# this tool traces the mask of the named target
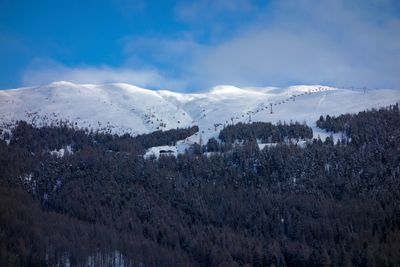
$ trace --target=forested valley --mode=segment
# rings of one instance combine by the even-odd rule
[[[331,132],[343,132],[344,139],[338,141],[328,137],[324,141],[312,138],[312,129],[303,123],[274,124],[266,123],[239,124],[226,127],[217,139],[211,139],[205,144],[192,145],[185,153],[177,156],[144,157],[145,151],[152,146],[171,145],[197,132],[197,127],[172,130],[134,137],[98,133],[63,125],[36,128],[23,121],[17,123],[11,133],[3,132],[0,142],[0,266],[276,266],[400,266],[400,112],[398,104],[384,108],[334,117],[321,116],[316,125]],[[51,152],[62,148],[66,150],[62,156]],[[271,143],[260,150],[259,141]],[[297,144],[297,140],[306,140],[304,147]]]

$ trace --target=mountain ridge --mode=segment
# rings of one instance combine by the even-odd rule
[[[124,83],[100,84],[79,84],[63,81],[59,81],[43,86],[18,88],[0,91],[0,121],[4,124],[19,120],[25,120],[39,126],[53,123],[58,120],[67,120],[73,122],[77,127],[103,131],[118,134],[128,133],[134,135],[153,132],[153,131],[187,127],[199,125],[201,137],[205,143],[209,138],[218,136],[218,132],[226,125],[242,122],[262,121],[276,123],[280,121],[304,121],[314,129],[316,135],[327,135],[322,131],[316,128],[315,121],[322,115],[337,115],[345,113],[355,113],[366,109],[377,108],[395,103],[400,100],[400,91],[389,89],[371,89],[357,90],[317,85],[299,85],[282,88],[274,87],[238,87],[227,85],[216,86],[205,92],[185,93],[179,93],[166,90],[151,90]],[[189,137],[188,142],[200,142],[200,135]]]

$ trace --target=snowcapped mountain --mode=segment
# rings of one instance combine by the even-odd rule
[[[58,120],[67,120],[73,122],[79,127],[85,127],[120,134],[126,133],[135,134],[147,133],[161,129],[168,129],[198,125],[201,132],[185,140],[189,143],[199,142],[200,138],[205,142],[210,138],[218,135],[219,131],[226,125],[239,122],[266,121],[275,123],[279,121],[294,121],[305,122],[314,129],[316,135],[327,135],[315,127],[315,121],[322,115],[336,115],[348,112],[352,113],[372,108],[377,108],[395,103],[400,101],[400,90],[381,89],[377,90],[355,90],[315,85],[311,86],[294,86],[286,88],[267,87],[261,88],[239,88],[232,86],[217,86],[208,91],[200,93],[177,93],[163,90],[157,91],[149,90],[126,84],[106,84],[102,85],[82,84],[75,84],[67,82],[56,82],[45,86],[24,88],[0,91],[0,121],[5,125],[16,120],[25,120],[39,126],[56,122]]]

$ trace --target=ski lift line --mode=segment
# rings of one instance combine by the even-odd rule
[[[275,106],[287,103],[290,99],[294,99],[297,97],[303,96],[307,94],[311,94],[323,92],[330,91],[334,91],[335,89],[334,87],[330,87],[326,88],[322,87],[318,87],[317,89],[310,89],[305,92],[299,94],[295,94],[288,98],[283,99],[279,99],[273,102],[262,103],[258,105],[258,107],[253,110],[249,110],[245,113],[239,114],[239,116],[231,117],[231,119],[232,125],[235,120],[239,120],[237,121],[245,123],[247,121],[252,122],[250,113],[251,114],[256,114],[262,111],[263,109],[259,107],[264,107],[267,111],[268,109],[268,103],[270,107],[270,114],[273,114],[272,107],[273,106]],[[226,124],[228,122],[224,123],[218,122],[221,126]],[[199,121],[195,120],[194,119],[193,123],[197,123]],[[206,130],[210,131],[212,130],[208,129]]]

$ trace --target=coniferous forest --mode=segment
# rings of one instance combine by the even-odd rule
[[[104,134],[71,127],[66,124],[37,128],[21,121],[17,123],[10,134],[3,132],[4,140],[0,140],[0,266],[276,266],[400,266],[400,112],[397,104],[389,107],[335,117],[321,116],[316,124],[327,131],[343,133],[344,139],[312,139],[312,129],[302,123],[272,125],[268,123],[241,124],[225,127],[218,139],[211,139],[207,144],[194,146],[178,156],[165,155],[147,158],[143,156],[148,147],[173,144],[199,131],[197,127],[173,130],[134,137]],[[260,150],[257,142],[261,141],[275,144]],[[308,141],[305,146],[296,145],[293,139]],[[62,156],[52,151],[65,150]]]

